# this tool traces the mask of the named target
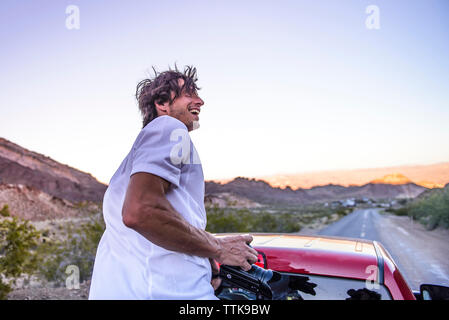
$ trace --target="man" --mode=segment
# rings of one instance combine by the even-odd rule
[[[217,263],[232,265],[248,270],[257,259],[257,252],[248,245],[252,240],[251,235],[216,237],[206,231],[206,214],[204,206],[204,180],[201,163],[188,133],[199,126],[199,114],[204,103],[198,95],[196,68],[186,67],[182,74],[177,68],[160,73],[155,72],[155,78],[143,80],[137,87],[136,95],[143,118],[143,128],[137,137],[131,150],[111,179],[103,201],[103,213],[106,224],[106,229],[98,246],[90,290],[89,299],[217,299],[213,293],[221,281],[216,279],[212,280],[212,273],[218,273]]]

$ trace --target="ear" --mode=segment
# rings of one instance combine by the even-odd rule
[[[163,104],[160,104],[155,101],[154,103],[157,111],[158,115],[164,115],[168,114],[168,109],[169,111],[168,105],[169,107],[169,103],[168,101]]]

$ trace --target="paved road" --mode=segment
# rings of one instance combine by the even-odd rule
[[[380,214],[378,208],[373,208],[369,209],[357,209],[352,213],[323,229],[318,232],[319,235],[324,235],[357,238],[361,238],[378,241],[387,249],[397,264],[407,282],[413,290],[419,290],[420,283],[431,283],[449,286],[449,233],[442,231],[426,231],[422,225],[415,223],[410,223],[407,217],[402,217]]]
[[[380,237],[375,227],[376,223],[375,220],[381,218],[377,210],[375,209],[355,209],[354,212],[344,217],[326,228],[321,230],[318,234],[322,235],[337,236],[356,238],[364,238],[364,239],[380,241]]]

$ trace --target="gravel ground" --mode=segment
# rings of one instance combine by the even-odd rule
[[[68,289],[64,287],[53,288],[49,287],[18,289],[11,292],[8,296],[8,300],[87,300],[89,292],[90,285],[90,281],[86,281],[80,284],[79,289]]]
[[[428,283],[449,286],[449,230],[440,228],[430,231],[425,229],[423,225],[413,221],[408,217],[384,214],[380,220],[376,221],[376,229],[380,235],[381,241],[395,260],[407,281],[413,290],[419,290],[419,284]]]

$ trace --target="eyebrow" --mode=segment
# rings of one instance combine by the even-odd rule
[[[187,88],[189,87],[184,87],[181,92],[181,94],[197,95],[198,97],[198,93],[197,90],[193,87]]]

